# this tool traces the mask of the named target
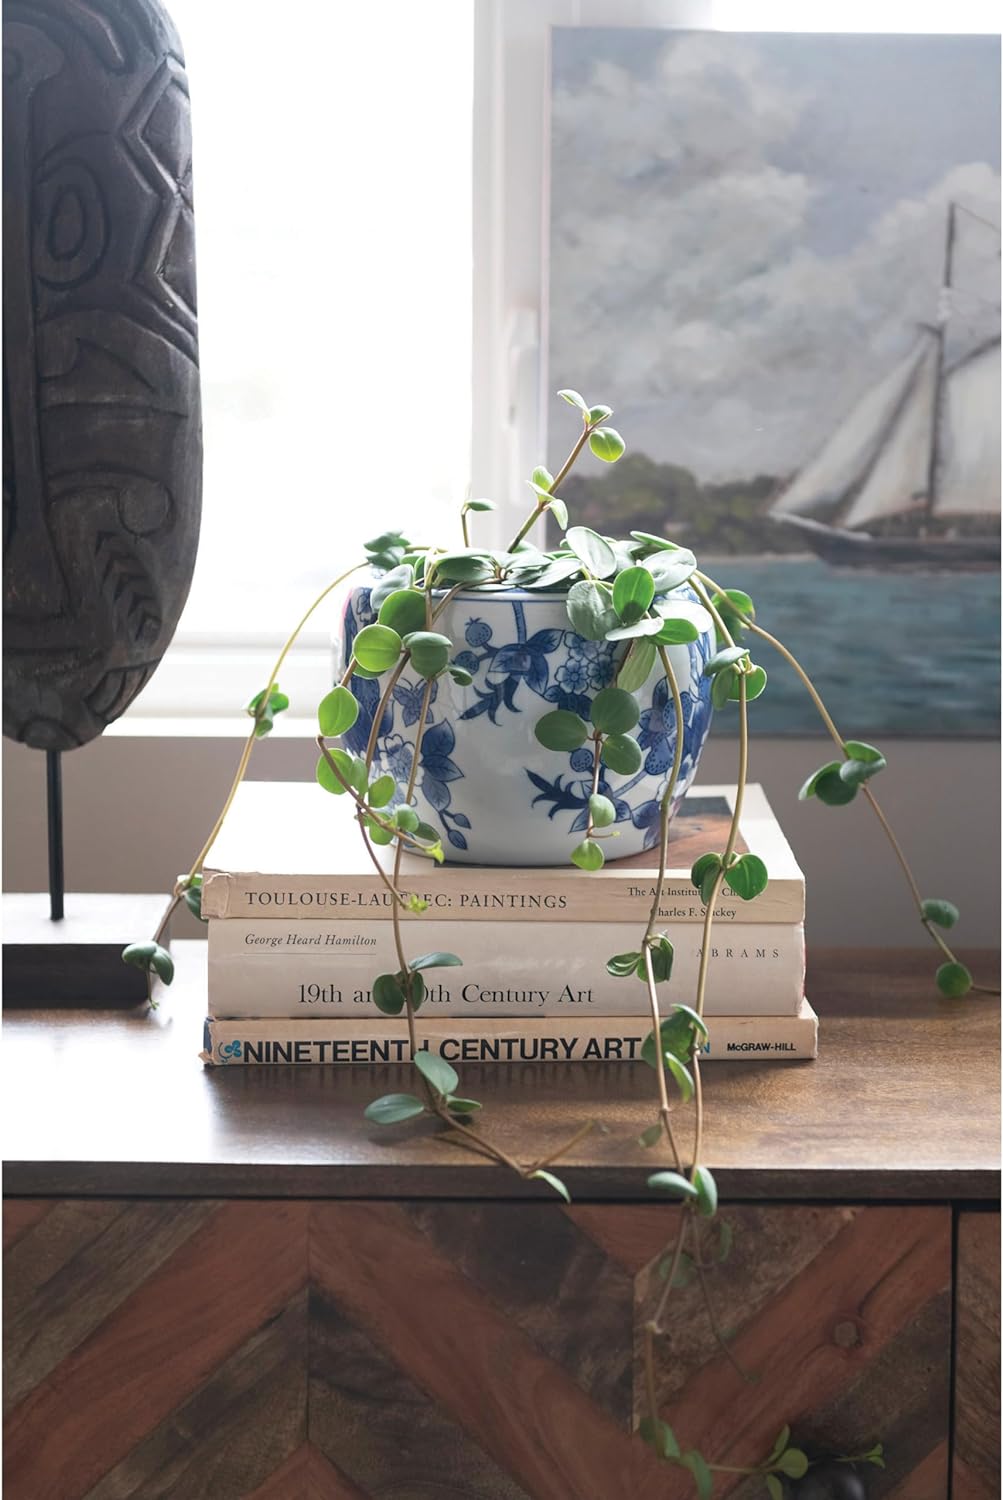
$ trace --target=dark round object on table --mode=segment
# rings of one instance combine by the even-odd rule
[[[90,742],[129,705],[155,670],[174,633],[191,581],[199,533],[202,453],[196,309],[189,96],[180,39],[159,0],[123,0],[97,6],[88,0],[5,0],[3,8],[3,519],[3,734],[43,750],[65,750]]]
[[[792,1488],[792,1493],[800,1500],[867,1500],[867,1492],[863,1479],[851,1466],[837,1463],[828,1463],[811,1468],[805,1477]]]

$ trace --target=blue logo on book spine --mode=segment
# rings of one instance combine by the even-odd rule
[[[217,1055],[221,1064],[225,1064],[234,1061],[239,1061],[242,1056],[242,1042],[238,1039],[228,1043],[224,1043],[219,1046]]]

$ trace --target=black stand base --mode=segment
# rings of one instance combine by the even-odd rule
[[[143,895],[68,894],[65,901],[66,913],[60,921],[51,920],[49,895],[42,893],[7,893],[3,895],[3,1008],[38,1008],[61,1007],[119,1008],[143,1005],[147,996],[146,973],[121,961],[121,951],[127,944],[152,938],[167,906],[167,894]],[[169,947],[169,934],[160,940]]]

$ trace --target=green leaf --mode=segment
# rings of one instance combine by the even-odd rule
[[[465,502],[463,509],[470,512],[482,513],[495,511],[497,507],[495,502],[489,499],[473,499]]]
[[[633,951],[611,957],[606,964],[606,970],[612,977],[628,977],[634,974],[643,955],[638,951]]]
[[[535,738],[546,748],[555,751],[572,751],[582,746],[589,737],[589,727],[580,716],[568,710],[554,710],[540,717],[534,727]]]
[[[463,960],[451,952],[434,951],[422,955],[409,962],[409,968],[413,971],[417,971],[432,968],[442,967],[463,966]]]
[[[633,696],[621,688],[610,686],[600,690],[593,700],[590,712],[591,721],[595,729],[605,734],[614,735],[625,734],[636,726],[640,717],[638,705]]]
[[[698,1500],[710,1500],[713,1494],[714,1482],[712,1473],[702,1455],[696,1450],[688,1450],[680,1459],[681,1464],[691,1472],[694,1478],[697,1490]]]
[[[604,640],[608,631],[616,628],[620,622],[612,605],[612,593],[610,588],[590,579],[577,582],[569,590],[566,605],[569,620],[573,630],[587,640],[598,641]],[[580,563],[576,557],[576,570]]]
[[[167,987],[172,983],[174,976],[174,962],[168,950],[157,943],[150,960],[150,967]]]
[[[863,760],[852,758],[843,762],[840,766],[839,771],[840,778],[846,783],[856,788],[860,786],[884,769],[887,763],[882,756],[875,760]]]
[[[717,709],[723,709],[727,704],[731,696],[732,688],[738,681],[736,670],[733,666],[725,666],[712,678],[711,697],[712,705]]]
[[[752,853],[746,853],[727,869],[725,876],[725,882],[735,895],[744,901],[752,900],[766,889],[768,884],[768,871],[762,859]]]
[[[350,786],[357,787],[360,766],[365,774],[365,763],[351,753],[336,747],[327,750],[326,755],[322,754],[318,760],[315,772],[316,781],[325,790],[335,795],[342,795],[347,790],[332,768],[329,761],[333,761],[341,775]]]
[[[885,763],[885,758],[880,750],[875,747],[864,742],[853,740],[844,741],[844,749],[848,757],[866,763]]]
[[[820,779],[834,772],[838,774],[842,762],[838,760],[831,760],[815,771],[803,784],[798,795],[800,800],[806,800],[815,795],[818,783]]]
[[[618,672],[617,685],[625,691],[631,693],[639,691],[647,681],[654,666],[657,654],[655,642],[649,638],[641,638],[635,640]]]
[[[745,676],[746,696],[748,702],[752,702],[760,697],[767,686],[768,676],[764,669],[756,664]]]
[[[613,413],[612,408],[604,404],[599,404],[589,409],[588,414],[588,420],[590,425],[595,425],[607,420]]]
[[[364,1112],[365,1118],[376,1124],[387,1125],[415,1117],[425,1112],[425,1106],[419,1098],[405,1093],[393,1093],[378,1098],[367,1106]]]
[[[613,605],[624,625],[633,623],[646,613],[653,600],[655,592],[655,585],[651,572],[641,566],[632,566],[617,574],[613,586]]]
[[[447,668],[448,674],[455,684],[461,686],[468,686],[472,684],[473,680],[473,676],[467,669],[459,667],[455,663],[451,663]]]
[[[318,721],[321,734],[326,738],[337,737],[347,732],[356,722],[359,710],[357,700],[346,686],[337,686],[323,698],[318,706]]]
[[[953,928],[961,916],[957,907],[949,901],[938,899],[926,899],[921,904],[921,914],[923,919],[945,929]]]
[[[659,617],[646,615],[627,625],[618,625],[606,632],[606,640],[613,642],[652,637],[656,639],[660,636],[665,624]]]
[[[703,670],[705,676],[714,676],[726,667],[734,664],[748,657],[748,647],[736,646],[723,649],[714,654],[706,663]]]
[[[533,471],[529,482],[536,491],[543,495],[549,495],[554,482],[554,477],[545,466],[537,466]]]
[[[426,998],[426,987],[421,973],[412,972],[408,974],[402,974],[398,976],[402,986],[407,983],[412,1009],[417,1012]]]
[[[287,709],[289,705],[289,698],[279,690],[278,685],[273,684],[265,703],[265,689],[255,694],[245,706],[245,710],[255,721],[254,733],[256,738],[261,738],[270,733],[274,725],[274,715]]]
[[[451,1113],[462,1115],[471,1114],[482,1108],[482,1104],[478,1101],[450,1095],[445,1100],[446,1106]]]
[[[565,534],[565,543],[596,578],[607,578],[617,570],[616,556],[609,544],[595,532],[588,527],[576,526],[568,529]]]
[[[558,497],[552,497],[547,508],[554,517],[562,531],[566,530],[568,526],[569,516],[568,510],[564,501]]]
[[[801,1479],[808,1472],[809,1462],[807,1456],[803,1451],[795,1447],[789,1447],[776,1459],[776,1467],[789,1478]]]
[[[717,1210],[718,1198],[716,1183],[710,1170],[702,1165],[697,1165],[693,1171],[693,1185],[696,1190],[700,1212],[704,1217],[713,1217]]]
[[[393,832],[371,818],[366,818],[365,825],[371,842],[376,845],[385,846],[391,844],[394,840]]]
[[[410,564],[402,564],[385,573],[374,585],[370,593],[370,607],[378,614],[385,600],[395,592],[409,589],[414,582],[414,570]]]
[[[637,740],[627,735],[612,735],[603,741],[601,753],[602,760],[610,769],[619,774],[630,776],[635,774],[641,767],[643,756]]]
[[[403,805],[397,808],[394,813],[394,820],[399,828],[408,833],[415,834],[420,826],[420,820],[416,811],[411,806]]]
[[[356,637],[353,648],[354,658],[367,670],[380,674],[392,668],[396,663],[401,653],[402,643],[401,638],[396,631],[379,624],[371,624],[363,628]]]
[[[678,1003],[673,1005],[673,1011],[685,1020],[695,1032],[700,1034],[705,1041],[709,1036],[708,1029],[702,1017],[692,1008],[687,1005]]]
[[[664,1061],[671,1075],[679,1088],[683,1103],[689,1102],[693,1097],[695,1089],[693,1077],[686,1066],[670,1052],[665,1052]]]
[[[589,446],[593,454],[602,461],[608,463],[614,463],[624,454],[626,445],[619,433],[615,429],[608,427],[599,427],[589,433]]]
[[[550,1171],[539,1168],[529,1174],[530,1179],[543,1181],[553,1188],[556,1193],[568,1204],[572,1203],[571,1195],[563,1181]]]
[[[650,572],[658,595],[668,595],[688,581],[697,565],[697,558],[689,549],[676,548],[671,551],[661,551],[643,560],[641,565]],[[675,605],[688,604],[706,622],[700,629],[710,629],[712,621],[711,617],[704,607],[690,600],[673,600]]]
[[[767,1493],[771,1500],[784,1500],[783,1493],[783,1488],[780,1480],[773,1474],[766,1474],[764,1477]]]
[[[723,865],[722,857],[715,853],[706,853],[698,858],[693,865],[691,871],[691,879],[694,886],[698,890],[705,905],[710,901],[717,876]]]
[[[201,905],[202,875],[195,875],[184,890],[184,900],[190,912],[200,921],[207,922],[208,918],[202,916]]]
[[[395,779],[390,775],[381,775],[370,786],[366,795],[366,800],[370,806],[378,809],[386,806],[393,798],[396,788]]]
[[[146,972],[150,971],[153,956],[158,946],[155,942],[149,941],[127,945],[122,951],[121,958],[125,963],[139,968]]]
[[[650,943],[651,963],[653,977],[656,983],[667,982],[671,976],[674,954],[673,945],[665,935],[660,935],[657,940]]]
[[[668,1460],[675,1460],[679,1458],[681,1450],[671,1427],[659,1419],[644,1416],[639,1423],[639,1434],[642,1440],[653,1448],[660,1458]]]
[[[846,805],[854,799],[858,790],[857,786],[844,780],[840,770],[829,772],[819,777],[815,783],[814,794],[819,801],[828,806],[839,806]]]
[[[677,544],[666,538],[638,530],[631,530],[630,537],[644,545],[659,550],[673,551],[682,550]]]
[[[407,635],[403,643],[410,653],[411,663],[418,675],[427,680],[432,680],[447,668],[450,653],[453,648],[453,642],[447,637],[438,633],[421,630]]]
[[[698,1198],[697,1190],[687,1179],[677,1172],[669,1171],[661,1171],[650,1175],[647,1181],[648,1187],[665,1193],[677,1199],[694,1200]]]
[[[591,872],[597,871],[603,867],[605,861],[603,851],[600,844],[592,839],[585,839],[575,847],[570,856],[572,863],[584,871]]]
[[[583,398],[576,390],[570,389],[563,389],[557,392],[558,396],[570,404],[578,408],[587,415],[589,411],[589,407]]]
[[[433,559],[436,578],[452,583],[477,583],[489,581],[495,577],[494,563],[489,553],[475,549],[461,549],[456,551],[438,556]]]
[[[768,1465],[772,1464],[788,1446],[790,1440],[791,1432],[790,1426],[785,1424],[778,1435],[770,1452],[765,1462]]]
[[[949,998],[958,998],[969,992],[973,983],[972,975],[962,963],[955,961],[945,963],[939,967],[936,973],[936,984],[941,993]]]
[[[398,1015],[403,1011],[405,1004],[405,995],[397,975],[391,974],[382,974],[373,982],[372,993],[373,1004],[383,1013],[389,1015]]]
[[[644,1130],[638,1140],[638,1144],[647,1149],[655,1145],[660,1141],[662,1134],[662,1126],[660,1122],[656,1122]]]
[[[589,815],[593,827],[598,828],[610,826],[616,822],[616,808],[610,799],[601,794],[594,794],[589,796]]]
[[[451,1065],[440,1056],[423,1049],[416,1052],[413,1060],[415,1065],[436,1092],[444,1096],[453,1094],[459,1083],[458,1075]]]
[[[420,820],[412,831],[415,837],[419,839],[423,842],[435,845],[440,842],[440,836],[437,830],[431,825]]]
[[[653,638],[653,644],[658,645],[668,645],[687,644],[698,639],[700,633],[692,622],[681,619],[662,620],[661,628]]]
[[[401,637],[422,629],[426,618],[426,605],[424,592],[416,589],[409,588],[393,592],[386,597],[379,610],[378,623],[392,629]]]
[[[696,1031],[688,1016],[674,1013],[660,1022],[659,1031],[659,1044],[656,1051],[654,1031],[648,1033],[642,1044],[641,1060],[656,1071],[664,1062],[665,1053],[669,1053],[682,1062],[690,1062],[696,1045]],[[638,966],[639,978],[644,971]],[[706,1037],[706,1027],[702,1030]]]

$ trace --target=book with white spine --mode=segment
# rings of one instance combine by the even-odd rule
[[[239,789],[225,823],[206,860],[201,913],[209,918],[310,919],[378,920],[389,914],[393,898],[369,859],[348,808],[310,783],[245,782]],[[403,855],[399,884],[405,893],[423,897],[437,916],[470,921],[645,921],[653,898],[658,864],[657,847],[635,858],[615,860],[611,843],[606,864],[600,872],[584,872],[571,865],[523,868],[458,864],[439,866],[421,855]],[[793,923],[804,921],[804,877],[760,786],[752,783],[745,790],[737,852],[752,851],[765,861],[769,874],[768,888],[748,903],[723,888],[715,912],[716,922]],[[669,862],[659,915],[662,921],[700,923],[705,910],[689,876],[699,855],[724,849],[737,788],[712,785],[691,790],[674,817],[670,833]],[[394,850],[386,847],[375,850],[386,872],[393,868]],[[405,911],[404,920],[422,920]]]
[[[652,1024],[642,1018],[592,1017],[578,1027],[573,1017],[505,1020],[427,1020],[419,1017],[419,1045],[454,1063],[637,1062]],[[362,1065],[407,1063],[410,1053],[406,1018],[376,1017],[343,1019],[323,1017],[300,1021],[275,1019],[205,1020],[203,1062],[213,1066],[308,1064]],[[806,999],[795,1015],[780,1017],[727,1016],[707,1017],[708,1041],[701,1051],[701,1061],[807,1060],[817,1056],[818,1018]]]
[[[408,961],[430,952],[453,953],[463,965],[423,970],[426,993],[421,1016],[477,1017],[641,1015],[647,1011],[647,986],[635,976],[613,977],[606,970],[607,959],[639,949],[644,926],[622,922],[523,922],[478,924],[428,917],[403,929]],[[209,922],[209,1010],[212,1017],[359,1017],[374,1012],[370,988],[378,974],[400,970],[391,922],[325,921],[289,922],[231,919]],[[803,924],[740,924],[712,931],[705,1000],[707,1015],[796,1015],[804,992],[805,944]],[[658,988],[668,1001],[694,1004],[703,933],[701,925],[666,924],[675,949],[671,980]]]

